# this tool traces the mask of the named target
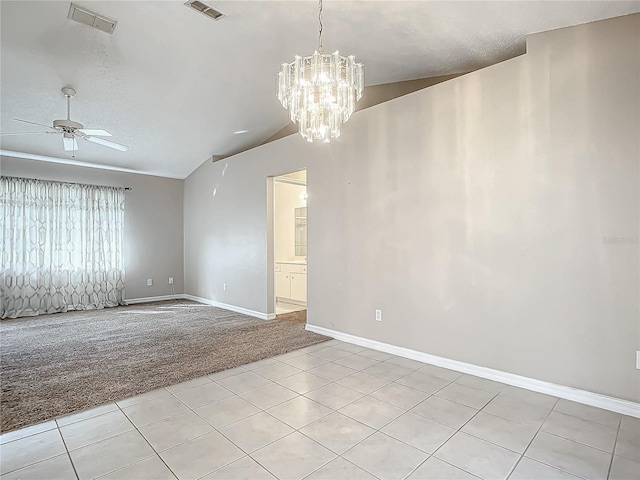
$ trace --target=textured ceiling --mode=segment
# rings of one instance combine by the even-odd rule
[[[38,129],[13,121],[14,117],[46,124],[65,116],[65,102],[59,88],[69,85],[79,92],[72,105],[72,118],[88,127],[108,129],[115,135],[113,140],[131,146],[127,153],[82,141],[76,160],[183,178],[211,155],[226,155],[263,141],[288,123],[287,115],[275,97],[275,75],[282,61],[292,61],[294,54],[309,55],[317,45],[317,1],[215,1],[209,2],[228,16],[216,22],[184,6],[182,1],[78,1],[79,4],[119,21],[113,37],[67,19],[69,1],[1,1],[1,129],[3,133]],[[339,50],[364,62],[367,86],[473,70],[524,52],[526,34],[569,26],[640,11],[640,2],[478,1],[354,1],[324,0],[324,50]],[[69,159],[57,135],[2,136],[1,149]],[[237,136],[236,130],[249,130]]]

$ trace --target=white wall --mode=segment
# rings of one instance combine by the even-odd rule
[[[306,192],[306,186],[275,181],[274,186],[274,249],[275,261],[300,260],[304,260],[305,256],[296,256],[295,251],[295,209],[307,206],[303,196]]]
[[[639,51],[640,14],[536,35],[528,40],[528,54],[353,114],[338,142],[310,146],[295,134],[216,164],[205,163],[185,181],[185,288],[188,293],[263,312],[268,308],[270,268],[267,252],[267,177],[308,167],[308,321],[312,324],[440,356],[630,400],[640,401],[640,371],[635,369],[635,352],[640,349],[638,249],[639,224]],[[383,309],[384,322],[374,322],[374,309]],[[609,237],[627,238],[626,243],[611,244]],[[222,281],[231,286],[223,293]]]
[[[174,277],[174,289],[176,293],[183,293],[184,283],[183,248],[183,181],[173,179],[52,163],[8,157],[0,157],[0,175],[114,186],[133,187],[132,191],[126,193],[125,206],[124,252],[125,260],[125,299],[131,299],[167,295],[171,293],[168,277]],[[147,287],[146,282],[148,278],[153,279],[153,286]]]

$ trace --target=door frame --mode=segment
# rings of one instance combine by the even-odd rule
[[[291,179],[283,179],[279,177],[304,170],[308,175],[308,171],[307,167],[302,167],[294,170],[266,177],[267,185],[267,287],[267,318],[271,319],[276,317],[276,297],[275,278],[276,274],[275,269],[275,211],[276,207],[275,203],[275,183],[286,183],[298,185],[304,185],[306,190],[308,183],[308,178],[303,182],[299,180]],[[307,211],[307,223],[308,221],[308,209]],[[307,239],[307,249],[309,243]],[[308,277],[307,279],[307,288],[308,286]]]

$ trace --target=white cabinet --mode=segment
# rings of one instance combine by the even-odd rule
[[[291,287],[290,272],[281,272],[276,271],[275,275],[276,281],[275,280],[276,290],[276,296],[282,298],[291,298]]]
[[[290,295],[290,299],[302,302],[306,302],[307,298],[307,275],[302,273],[292,273],[290,276],[291,282]]]
[[[292,300],[296,302],[306,303],[307,297],[307,266],[303,264],[297,264],[277,262],[275,266],[275,283],[276,297],[286,300]]]

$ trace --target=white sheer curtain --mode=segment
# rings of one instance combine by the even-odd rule
[[[9,318],[75,310],[102,308],[123,304],[124,276],[123,245],[124,203],[124,188],[120,188],[73,184],[0,176],[0,318]]]

